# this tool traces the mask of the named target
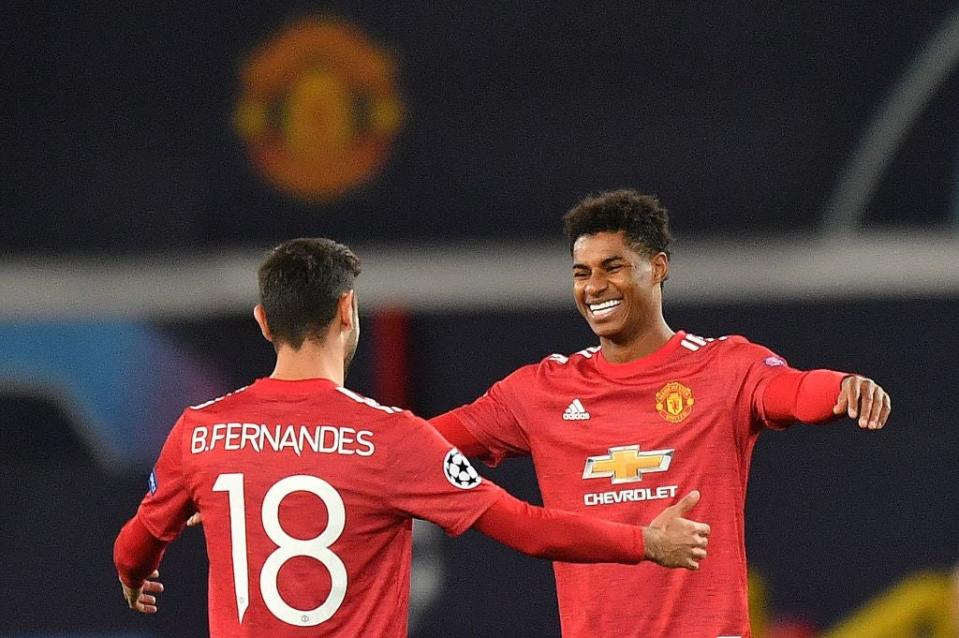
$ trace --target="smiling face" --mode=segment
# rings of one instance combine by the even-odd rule
[[[573,296],[578,309],[597,336],[623,345],[641,335],[644,331],[662,321],[662,307],[661,284],[668,272],[668,259],[664,253],[648,256],[636,250],[626,242],[623,232],[604,232],[579,236],[573,245],[572,258]]]

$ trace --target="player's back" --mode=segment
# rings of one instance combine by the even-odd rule
[[[407,412],[385,407],[325,380],[285,381],[263,378],[247,388],[210,403],[187,410],[178,426],[186,487],[203,516],[210,566],[210,636],[405,636],[412,541],[412,516],[430,518],[454,534],[465,531],[497,495],[497,489],[487,483],[467,494],[443,475],[451,447],[425,423]]]

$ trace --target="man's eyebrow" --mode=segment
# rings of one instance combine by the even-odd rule
[[[621,255],[615,255],[603,259],[600,263],[601,267],[607,268],[619,261],[626,261],[625,257]],[[575,262],[571,265],[573,270],[579,268],[584,269],[590,269],[589,265],[579,262]]]
[[[604,259],[601,263],[604,267],[608,266],[616,261],[624,261],[625,257],[619,255],[615,255]]]

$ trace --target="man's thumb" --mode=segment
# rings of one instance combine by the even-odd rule
[[[848,404],[848,400],[844,392],[837,399],[836,403],[833,407],[833,413],[837,415],[844,413],[847,409]]]
[[[673,506],[675,514],[679,516],[684,516],[699,502],[701,495],[698,490],[693,490]]]

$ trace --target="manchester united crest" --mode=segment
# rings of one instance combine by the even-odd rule
[[[656,394],[656,410],[665,420],[671,423],[679,423],[688,417],[692,410],[694,403],[693,393],[691,389],[676,381],[671,381],[662,387]]]
[[[384,166],[405,118],[405,111],[399,93],[395,63],[391,55],[374,42],[355,25],[329,18],[307,17],[284,28],[252,54],[242,73],[243,88],[234,117],[236,129],[247,144],[251,159],[266,179],[281,189],[309,202],[330,201],[371,180]]]

